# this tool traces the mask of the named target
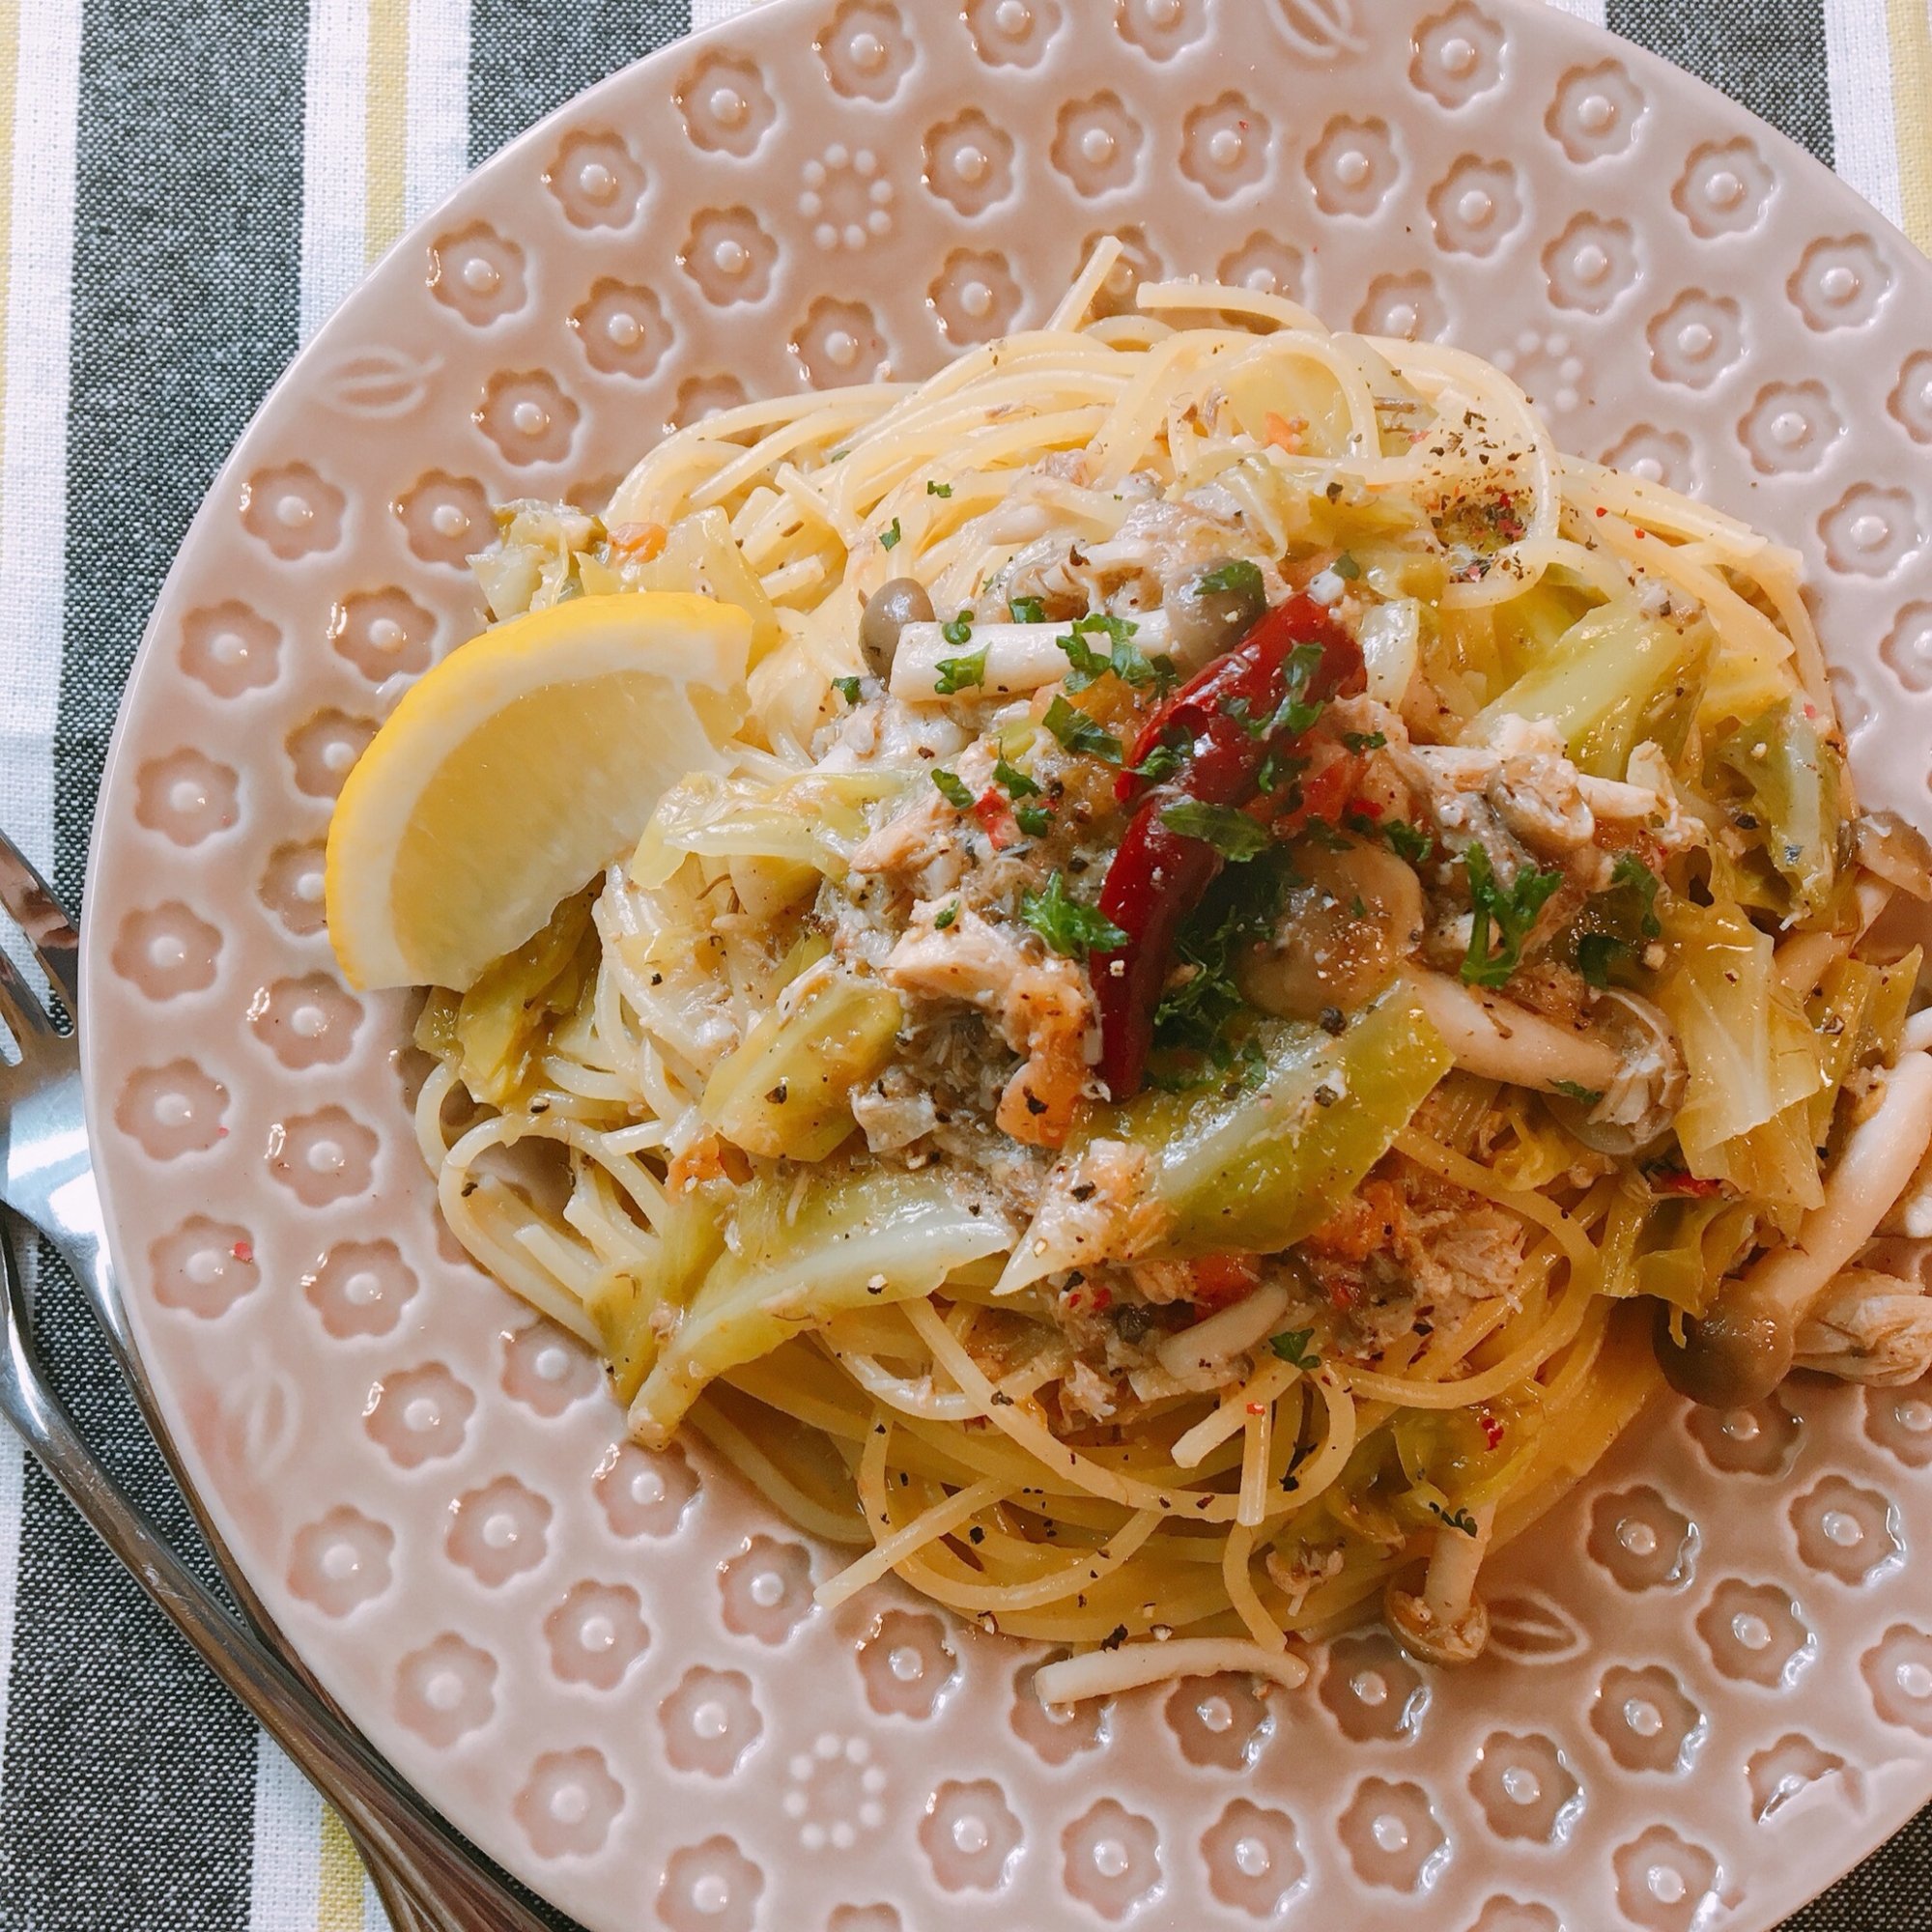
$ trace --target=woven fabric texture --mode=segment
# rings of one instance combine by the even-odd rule
[[[479,161],[586,84],[673,39],[743,11],[755,0],[0,0],[0,824],[78,901],[99,767],[143,623],[201,495],[270,384],[376,258]],[[384,1923],[341,1826],[178,1642],[11,1440],[0,1447],[0,1932],[354,1932]],[[1694,71],[1808,147],[1922,246],[1932,244],[1932,9],[1918,0],[1551,0]],[[118,1471],[185,1548],[193,1532],[105,1359],[71,1280],[43,1260],[36,1291],[45,1353],[66,1402]],[[1922,1932],[1932,1921],[1932,1810],[1790,1924],[1787,1932]]]

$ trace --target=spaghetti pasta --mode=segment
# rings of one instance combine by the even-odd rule
[[[639,1439],[658,1445],[687,1422],[795,1522],[865,1552],[818,1587],[830,1606],[889,1574],[990,1628],[1081,1649],[1038,1673],[1041,1696],[1065,1701],[1206,1669],[1302,1678],[1292,1645],[1384,1601],[1403,1640],[1448,1659],[1481,1648],[1481,1560],[1552,1503],[1670,1378],[1715,1400],[1771,1371],[1737,1356],[1722,1311],[1802,1274],[1777,1259],[1842,1201],[1832,1261],[1867,1266],[1932,1132],[1916,956],[1870,937],[1900,868],[1864,869],[1861,840],[1911,835],[1861,817],[1793,555],[1722,512],[1559,451],[1530,400],[1496,368],[1448,347],[1333,333],[1284,298],[1183,280],[1143,285],[1129,313],[1094,318],[1122,250],[1107,242],[1043,328],[973,348],[930,379],[747,404],[672,434],[639,461],[601,517],[514,503],[476,568],[497,621],[572,600],[694,590],[743,610],[753,638],[743,723],[713,768],[668,793],[638,848],[477,985],[430,992],[416,1135],[451,1231],[510,1290],[603,1352]],[[1932,1320],[1844,1351],[1845,1372],[1899,1380],[1932,1363]],[[1864,1173],[1889,1084],[1915,1141]],[[1484,1002],[1460,1066],[1441,988],[1453,978]],[[1806,1274],[1777,1317],[1794,1329],[1823,1288]]]

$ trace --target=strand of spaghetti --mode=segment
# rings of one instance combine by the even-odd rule
[[[687,1414],[691,1426],[742,1475],[798,1526],[824,1540],[840,1545],[862,1545],[868,1539],[866,1525],[853,1517],[837,1514],[805,1493],[748,1435],[702,1397]]]
[[[1309,1380],[1321,1394],[1324,1405],[1324,1435],[1321,1449],[1298,1467],[1291,1465],[1269,1502],[1267,1520],[1297,1514],[1318,1498],[1343,1474],[1358,1439],[1358,1409],[1351,1391],[1332,1366],[1324,1363]]]
[[[1286,356],[1315,363],[1328,373],[1342,392],[1350,422],[1350,447],[1338,460],[1377,459],[1381,455],[1378,420],[1373,388],[1357,357],[1348,353],[1345,343],[1319,327],[1312,330],[1294,328],[1260,337],[1227,373],[1229,378],[1258,369],[1269,361]]]
[[[1042,1665],[1034,1677],[1034,1690],[1043,1705],[1059,1708],[1176,1679],[1245,1672],[1269,1679],[1293,1690],[1307,1681],[1308,1665],[1297,1654],[1236,1639],[1176,1638],[1163,1642],[1136,1642],[1109,1651],[1098,1651]]]
[[[765,471],[807,445],[827,440],[856,427],[877,412],[876,406],[863,398],[847,401],[843,392],[834,392],[815,412],[802,415],[768,432],[691,495],[692,506],[698,510],[720,505]]]
[[[1488,1170],[1409,1126],[1398,1133],[1393,1144],[1404,1155],[1456,1184],[1480,1195],[1549,1231],[1563,1247],[1571,1263],[1573,1279],[1596,1286],[1599,1259],[1586,1235],[1565,1211],[1536,1193],[1500,1186]]]
[[[818,523],[831,531],[847,551],[857,551],[867,535],[855,519],[831,501],[790,462],[779,464],[775,475],[775,484],[800,515]]]
[[[441,1117],[444,1103],[460,1084],[456,1070],[445,1064],[440,1062],[430,1072],[418,1095],[413,1115],[413,1129],[418,1148],[426,1166],[435,1174],[448,1157],[450,1144],[444,1131]]]
[[[1222,1566],[1223,1582],[1230,1600],[1258,1647],[1265,1651],[1286,1651],[1286,1634],[1267,1614],[1254,1587],[1249,1568],[1255,1540],[1254,1527],[1238,1522],[1225,1539]]]
[[[1077,330],[1087,319],[1092,306],[1124,251],[1124,245],[1117,236],[1107,235],[1099,240],[1069,289],[1052,313],[1047,325],[1048,332],[1069,332]]]
[[[1254,345],[1252,337],[1240,332],[1200,330],[1177,334],[1146,353],[1139,369],[1088,446],[1087,470],[1094,488],[1114,489],[1141,464],[1155,428],[1168,412],[1171,396],[1185,383],[1205,391],[1214,371],[1212,366]]]
[[[1282,328],[1326,335],[1326,326],[1312,312],[1288,298],[1273,293],[1229,285],[1175,280],[1141,284],[1135,299],[1142,310],[1191,309],[1208,308],[1228,313],[1251,315],[1273,322]]]
[[[515,1242],[513,1228],[497,1229],[486,1216],[510,1220],[497,1198],[501,1185],[489,1176],[471,1184],[466,1163],[451,1159],[438,1173],[439,1205],[453,1235],[477,1263],[513,1292],[596,1350],[603,1348],[603,1337],[581,1304],[532,1257]]]
[[[1252,1528],[1264,1521],[1273,1431],[1273,1402],[1251,1400],[1246,1406],[1243,1458],[1236,1519],[1237,1524]]]
[[[1171,1453],[1175,1464],[1184,1469],[1198,1465],[1209,1452],[1244,1427],[1250,1403],[1272,1403],[1295,1381],[1301,1372],[1286,1360],[1271,1358],[1239,1389],[1220,1404],[1208,1416],[1176,1439]]]
[[[952,1336],[926,1300],[901,1303],[909,1320],[958,1385],[981,1406],[981,1412],[1005,1435],[1047,1468],[1074,1481],[1079,1487],[1135,1510],[1154,1509],[1183,1513],[1187,1520],[1228,1522],[1234,1520],[1237,1499],[1228,1495],[1189,1490],[1170,1490],[1115,1474],[1059,1441],[1043,1423],[1035,1421],[1014,1404],[994,1405],[992,1384]]]
[[[821,1607],[833,1608],[914,1556],[925,1544],[949,1534],[1005,1496],[1006,1489],[995,1479],[985,1479],[925,1510],[910,1523],[875,1545],[872,1549],[816,1588],[813,1599]]]
[[[1809,699],[1827,718],[1835,720],[1837,715],[1820,640],[1800,588],[1801,558],[1777,546],[1771,546],[1749,566],[1758,583],[1772,601],[1784,627],[1794,643],[1800,677]],[[1853,777],[1847,765],[1845,773],[1848,781]]]
[[[1715,508],[1699,503],[1661,483],[1645,481],[1587,459],[1566,454],[1561,459],[1565,492],[1569,497],[1593,512],[1599,507],[1627,521],[1674,534],[1726,542],[1739,558],[1755,554],[1767,540],[1746,524]]]
[[[1463,1380],[1426,1380],[1384,1376],[1369,1370],[1345,1366],[1344,1372],[1353,1391],[1402,1407],[1439,1410],[1468,1406],[1494,1399],[1533,1378],[1538,1369],[1577,1335],[1596,1298],[1593,1289],[1574,1275],[1547,1321],[1526,1343],[1490,1370]]]
[[[1606,549],[1652,576],[1673,582],[1707,608],[1719,629],[1747,644],[1752,651],[1776,665],[1793,657],[1794,642],[1710,568],[1685,558],[1677,548],[1639,536],[1636,528],[1617,518],[1595,520],[1594,533]]]
[[[990,1611],[996,1616],[1043,1607],[1088,1591],[1126,1565],[1155,1532],[1163,1519],[1159,1511],[1137,1512],[1101,1548],[1028,1581],[1007,1584],[972,1584],[934,1575],[929,1565],[913,1559],[897,1565],[907,1579],[954,1609],[973,1614]]]

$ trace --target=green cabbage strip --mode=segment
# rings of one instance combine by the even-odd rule
[[[630,1409],[630,1428],[648,1445],[667,1442],[706,1382],[725,1371],[758,1359],[792,1337],[851,1309],[922,1298],[941,1288],[952,1270],[1011,1246],[1011,1231],[992,1215],[975,1215],[953,1201],[938,1171],[902,1172],[867,1164],[843,1163],[762,1173],[736,1195],[730,1244],[704,1275],[673,1338],[664,1347]]]
[[[1677,898],[1663,917],[1664,938],[1674,957],[1656,995],[1683,1048],[1689,1073],[1688,1093],[1675,1123],[1688,1169],[1700,1178],[1725,1179],[1754,1197],[1787,1208],[1815,1207],[1823,1197],[1806,1104],[1824,1083],[1816,1037],[1801,1009],[1776,978],[1773,944],[1735,904],[1720,902],[1705,909]]]
[[[1354,1019],[1339,1038],[1314,1024],[1269,1023],[1257,1032],[1264,1058],[1260,1078],[1251,1085],[1185,1094],[1146,1093],[1125,1107],[1100,1111],[1087,1134],[1138,1143],[1151,1154],[1151,1190],[1172,1212],[1172,1228],[1159,1252],[1175,1258],[1236,1251],[1272,1254],[1300,1239],[1326,1221],[1382,1155],[1451,1065],[1450,1054],[1410,990],[1399,984]]]

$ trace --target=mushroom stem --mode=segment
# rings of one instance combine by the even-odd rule
[[[981,683],[961,689],[960,696],[976,698],[1025,695],[1066,676],[1070,662],[1056,641],[1070,633],[1066,623],[1031,624],[992,622],[974,624],[961,644],[947,639],[943,623],[911,621],[899,628],[891,677],[891,696],[910,705],[930,704],[941,700],[939,664],[986,652]],[[1170,647],[1169,622],[1164,612],[1151,610],[1134,617],[1135,641],[1146,653],[1163,653]]]
[[[1496,1506],[1491,1502],[1467,1513],[1474,1532],[1445,1522],[1438,1532],[1421,1595],[1412,1595],[1390,1584],[1384,1594],[1384,1619],[1391,1633],[1408,1650],[1427,1661],[1451,1665],[1472,1662],[1487,1646],[1490,1627],[1487,1608],[1474,1592],[1480,1568],[1493,1533]]]
[[[1810,997],[1832,967],[1847,956],[1887,909],[1895,890],[1889,882],[1867,874],[1856,888],[1859,922],[1855,932],[1802,932],[1784,941],[1776,951],[1774,963],[1779,981],[1802,1001]]]
[[[1445,1627],[1462,1622],[1474,1605],[1476,1580],[1493,1532],[1496,1505],[1490,1502],[1468,1513],[1477,1526],[1474,1536],[1447,1527],[1439,1530],[1427,1574],[1422,1601],[1431,1617]]]
[[[1792,1367],[1800,1325],[1837,1276],[1870,1239],[1908,1183],[1932,1139],[1932,1055],[1909,1052],[1886,1075],[1886,1094],[1878,1109],[1853,1130],[1826,1185],[1824,1203],[1805,1216],[1794,1240],[1771,1252],[1739,1279],[1725,1285],[1713,1307],[1688,1326],[1683,1348],[1672,1345],[1661,1321],[1658,1354],[1671,1385],[1694,1400],[1722,1408],[1747,1406],[1766,1397]]]
[[[1414,973],[1410,979],[1418,999],[1459,1066],[1485,1078],[1552,1093],[1573,1086],[1597,1094],[1605,1091],[1616,1078],[1622,1062],[1616,1049],[1599,1037],[1566,1028],[1506,999],[1473,990],[1441,974]]]

